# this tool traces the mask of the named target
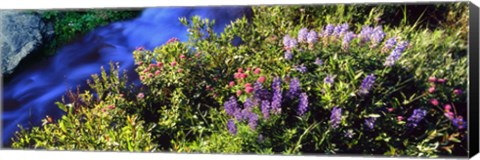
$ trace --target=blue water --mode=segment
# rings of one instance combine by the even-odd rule
[[[176,37],[183,41],[187,40],[187,29],[179,22],[178,17],[189,17],[197,15],[203,18],[215,19],[216,23],[214,30],[218,33],[222,32],[225,26],[237,18],[241,17],[250,10],[244,7],[215,7],[171,8],[150,8],[143,11],[140,17],[132,20],[113,23],[90,32],[80,40],[64,47],[53,57],[47,60],[39,62],[24,70],[11,80],[8,84],[4,84],[3,92],[2,133],[2,140],[5,146],[9,146],[14,133],[19,130],[19,124],[27,128],[41,124],[41,119],[48,115],[55,119],[60,118],[62,113],[53,103],[59,101],[68,89],[74,89],[78,85],[86,87],[86,79],[90,79],[92,74],[99,73],[102,66],[108,67],[110,62],[119,62],[120,70],[128,70],[129,80],[138,81],[138,76],[134,71],[134,61],[132,53],[136,48],[141,46],[150,50],[165,43],[169,38]]]

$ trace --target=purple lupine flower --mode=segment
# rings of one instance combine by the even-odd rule
[[[365,120],[365,124],[369,129],[373,130],[374,128],[374,126],[376,119],[377,118],[371,117],[369,118],[368,118]]]
[[[307,43],[311,45],[312,45],[318,41],[318,36],[317,32],[313,31],[315,30],[310,30],[312,31],[308,32],[308,34],[306,38],[307,39]]]
[[[224,103],[224,107],[227,114],[231,116],[233,116],[236,111],[239,110],[239,105],[238,107],[237,98],[236,100],[235,96],[231,96],[228,101]]]
[[[345,24],[338,24],[334,29],[333,35],[336,37],[339,37],[346,33],[348,31],[349,27],[348,23],[343,23]]]
[[[410,44],[409,43],[408,41],[401,41],[403,42],[399,42],[395,48],[395,50],[397,50],[401,53],[405,51],[406,47]]]
[[[284,59],[289,60],[293,58],[293,53],[289,51],[286,51],[284,55]]]
[[[408,46],[408,42],[407,41],[403,41],[399,43],[398,43],[394,50],[391,53],[387,58],[384,64],[384,66],[393,66],[396,61],[400,58],[401,54],[406,48]]]
[[[409,121],[409,125],[415,127],[417,126],[420,121],[424,118],[425,115],[426,117],[426,110],[419,109],[415,109],[413,113],[407,120]]]
[[[273,94],[271,105],[271,109],[272,109],[274,114],[277,114],[281,112],[282,93],[281,86],[281,79],[279,77],[275,77],[273,80],[272,84]]]
[[[363,94],[364,95],[369,93],[369,91],[373,85],[376,79],[377,78],[373,75],[375,74],[371,74],[364,78],[364,79],[361,85],[360,90],[360,94]]]
[[[386,58],[386,60],[384,64],[384,66],[393,66],[398,59],[400,58],[401,54],[402,53],[397,50],[393,50],[390,55]]]
[[[466,123],[463,118],[462,116],[458,116],[452,120],[453,125],[457,127],[458,129],[462,129],[466,128]]]
[[[328,24],[327,27],[326,25],[322,34],[324,37],[331,36],[333,34],[335,27],[333,24]]]
[[[243,105],[244,107],[244,109],[246,109],[250,111],[252,110],[254,106],[255,106],[253,102],[250,98],[246,98],[246,99]]]
[[[244,108],[245,109],[238,109],[233,113],[233,117],[238,121],[242,121],[246,119],[245,116],[246,113],[249,112],[248,110]]]
[[[234,135],[238,134],[237,133],[237,128],[235,123],[234,120],[230,119],[231,120],[228,120],[227,126],[230,133]]]
[[[363,26],[361,31],[359,35],[360,39],[361,44],[362,43],[366,43],[370,41],[371,39],[371,35],[373,32],[373,28],[369,26]]]
[[[298,38],[298,42],[301,43],[306,41],[307,39],[308,30],[307,28],[304,28],[300,29],[298,33],[298,37],[296,38]]]
[[[346,50],[345,51],[349,49],[350,43],[353,39],[355,36],[356,35],[352,32],[346,32],[348,33],[344,34],[344,37],[342,43],[342,49]]]
[[[304,64],[299,65],[301,66],[296,66],[295,69],[300,72],[303,73],[307,72],[307,69]]]
[[[334,107],[331,112],[330,121],[331,127],[335,129],[336,128],[338,128],[341,122],[342,110],[341,108],[335,107]]]
[[[257,114],[250,112],[250,114],[248,116],[249,121],[248,125],[249,125],[251,129],[255,130],[257,126],[258,116]]]
[[[382,50],[385,52],[391,49],[396,45],[397,41],[397,37],[392,37],[390,38],[386,41]]]
[[[372,40],[372,48],[375,47],[384,39],[385,35],[385,34],[381,26],[378,26],[374,28],[371,38]]]
[[[300,82],[298,78],[293,78],[290,83],[290,87],[289,89],[288,96],[291,100],[292,99],[298,95],[300,91]]]
[[[255,94],[255,99],[258,100],[267,100],[271,99],[272,95],[267,89],[262,89],[258,90]]]
[[[304,115],[308,108],[308,97],[306,93],[304,92],[300,94],[299,99],[300,99],[299,101],[298,112],[297,110],[298,115],[302,116],[303,115]]]
[[[263,100],[261,105],[261,109],[264,119],[268,119],[270,115],[270,102],[267,100]]]
[[[294,39],[288,35],[285,35],[283,39],[283,43],[287,51],[292,50],[290,49],[296,48],[298,42]]]
[[[324,79],[324,83],[329,85],[333,85],[334,81],[334,80],[336,76],[329,75]]]
[[[320,58],[316,58],[315,62],[313,63],[319,66],[320,66],[324,63],[323,62]]]
[[[256,92],[262,89],[263,87],[262,83],[256,82],[254,84],[253,90],[254,88],[253,92]]]

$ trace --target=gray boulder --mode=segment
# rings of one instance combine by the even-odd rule
[[[48,25],[42,21],[41,17],[38,13],[34,12],[21,11],[11,10],[0,10],[0,54],[2,57],[1,65],[2,67],[2,75],[12,73],[15,68],[23,58],[35,51],[41,46],[43,45],[43,42],[49,40],[52,36],[54,32],[52,24]]]

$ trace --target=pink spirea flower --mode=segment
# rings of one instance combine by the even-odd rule
[[[155,75],[159,75],[160,73],[160,71],[158,69],[155,73]]]
[[[175,62],[177,61],[173,61],[172,63],[171,61],[171,66],[174,67],[175,67],[177,63]]]
[[[139,99],[143,99],[144,97],[144,92],[143,94],[142,92],[138,94],[137,97]]]
[[[183,72],[183,70],[184,69],[180,68],[178,69],[177,70],[178,74],[179,73]]]
[[[249,94],[253,92],[254,88],[249,86],[250,87],[246,87],[245,89],[246,93],[248,93]]]
[[[240,96],[242,94],[242,90],[237,90],[236,93],[237,96]]]
[[[110,109],[114,109],[116,107],[113,105],[111,105],[106,108]]]
[[[239,73],[243,73],[243,68],[238,68],[237,71]]]
[[[254,71],[255,74],[260,74],[261,73],[261,69],[260,68],[256,68]]]
[[[157,62],[157,66],[158,68],[162,68],[163,67],[163,63],[161,62]]]
[[[180,55],[181,60],[182,59],[185,59],[186,57],[186,56],[182,54],[183,55]]]
[[[451,105],[450,104],[446,104],[445,106],[444,104],[444,110],[446,111],[450,111],[451,109]]]
[[[251,83],[247,83],[243,86],[247,87],[251,87],[253,85]]]
[[[240,78],[240,73],[234,73],[234,78],[236,79]]]
[[[229,87],[233,87],[235,84],[235,82],[234,81],[230,81],[229,83]]]
[[[153,77],[153,75],[154,74],[150,73],[148,75],[149,78]]]
[[[393,112],[394,110],[394,108],[387,108],[388,112]]]
[[[431,99],[430,102],[432,105],[437,106],[439,105],[439,101],[436,99]]]
[[[459,89],[456,89],[452,92],[455,94],[459,96],[459,95],[463,94],[463,91]]]
[[[401,121],[405,118],[402,116],[397,116],[397,120],[399,121]]]
[[[262,76],[258,78],[257,81],[257,82],[262,83],[264,83],[266,79],[265,76]]]
[[[431,93],[435,92],[435,87],[430,87],[428,90],[429,93]]]
[[[445,83],[446,81],[446,79],[438,79],[437,82],[440,83]]]
[[[428,81],[431,82],[436,82],[436,78],[434,77],[429,77]]]
[[[248,77],[248,75],[244,73],[241,73],[240,76],[240,78],[244,79]]]

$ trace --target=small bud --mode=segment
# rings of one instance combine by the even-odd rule
[[[428,90],[429,93],[431,93],[435,92],[435,87],[430,87]]]
[[[432,105],[437,106],[439,105],[439,101],[436,99],[431,99],[430,102]]]

